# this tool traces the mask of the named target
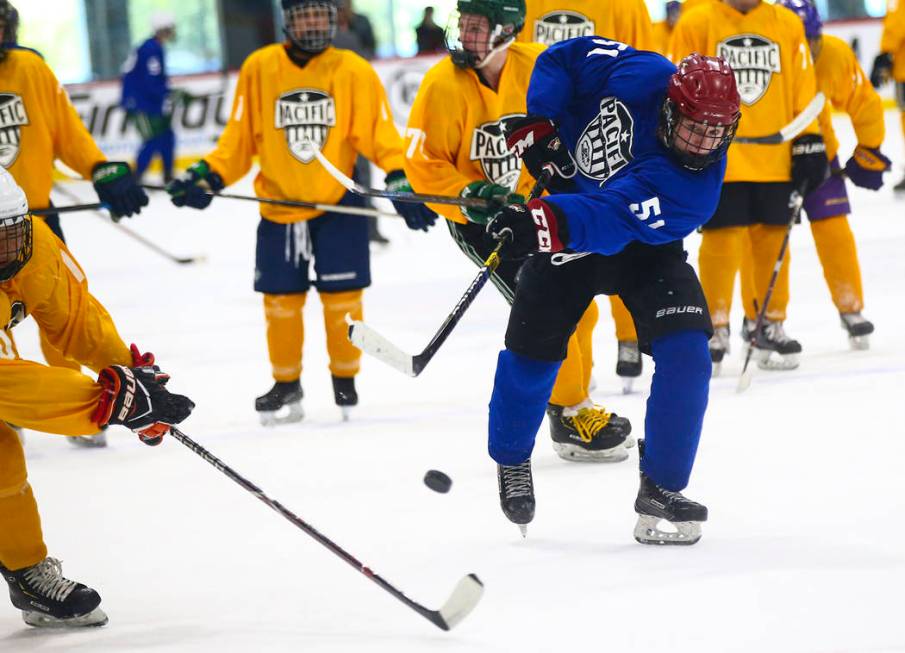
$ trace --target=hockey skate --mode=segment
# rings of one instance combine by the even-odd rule
[[[712,363],[712,377],[717,377],[720,375],[722,362],[725,356],[730,353],[730,332],[728,326],[719,326],[714,328],[714,334],[710,339],[708,344]]]
[[[358,398],[354,377],[348,377],[346,378],[333,376],[332,381],[336,406],[340,406],[343,421],[349,421],[351,407],[358,405]]]
[[[901,197],[901,196],[905,195],[905,177],[900,182],[893,187],[894,194]]]
[[[262,425],[267,426],[299,422],[304,418],[304,412],[301,405],[303,394],[299,380],[289,382],[276,382],[270,391],[255,399],[255,408],[258,413]]]
[[[609,412],[587,400],[573,407],[566,407],[548,404],[547,413],[551,434],[553,448],[560,457],[566,460],[580,462],[621,462],[628,457],[627,449],[634,445],[634,438],[630,438],[631,426],[629,420]]]
[[[640,376],[642,372],[642,361],[641,354],[637,341],[618,341],[618,349],[616,371],[617,376],[621,377],[623,384],[623,393],[628,394],[632,392],[634,379]]]
[[[873,323],[863,317],[860,312],[850,312],[848,313],[840,313],[841,327],[847,331],[849,339],[850,348],[853,350],[865,350],[869,349],[869,335],[874,332],[874,327]]]
[[[108,622],[106,614],[98,607],[102,599],[96,591],[80,583],[63,578],[60,560],[49,557],[36,565],[17,571],[11,571],[0,565],[0,570],[8,584],[12,604],[22,611],[24,622],[30,626],[55,628],[101,626]]]
[[[498,482],[500,502],[503,513],[511,522],[517,525],[523,537],[527,535],[527,525],[533,520],[536,508],[530,458],[524,462],[514,466],[498,465]]]
[[[753,341],[754,350],[751,358],[756,361],[759,368],[765,370],[793,370],[799,366],[799,358],[802,348],[799,342],[790,338],[785,334],[782,322],[778,321],[765,320],[758,333],[755,333],[756,321],[745,318],[741,335],[749,347]]]
[[[84,448],[102,448],[107,446],[106,427],[94,435],[88,435],[71,437],[67,438],[73,446]]]

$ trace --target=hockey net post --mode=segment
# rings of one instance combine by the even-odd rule
[[[741,137],[737,136],[733,139],[733,143],[748,144],[780,144],[790,141],[796,137],[816,119],[823,109],[826,99],[822,92],[818,92],[803,110],[788,124],[779,131],[768,135],[756,137]]]

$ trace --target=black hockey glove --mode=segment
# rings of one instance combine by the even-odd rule
[[[892,75],[893,64],[892,55],[887,52],[882,52],[876,56],[873,62],[870,75],[870,79],[871,83],[875,88],[879,88],[890,80]]]
[[[462,207],[462,211],[468,220],[477,224],[485,225],[503,206],[510,204],[524,203],[524,196],[511,192],[508,187],[485,181],[475,181],[468,184],[460,193],[461,198],[477,198],[487,200],[488,208],[474,207]]]
[[[159,444],[171,425],[178,424],[188,417],[194,408],[194,403],[185,396],[169,393],[164,387],[169,378],[154,362],[153,353],[140,354],[132,344],[133,367],[115,365],[105,368],[99,373],[98,382],[103,387],[103,393],[92,418],[99,426],[123,425],[137,433],[141,441],[152,446]]]
[[[393,205],[398,214],[403,217],[409,229],[427,231],[435,222],[437,218],[436,213],[423,204],[393,201]],[[386,190],[394,192],[414,193],[413,189],[402,170],[395,170],[388,173],[385,179]]]
[[[100,202],[108,206],[114,221],[140,213],[141,208],[148,205],[149,201],[148,197],[144,190],[138,185],[128,164],[124,162],[107,161],[96,164],[92,172],[92,182]]]
[[[501,259],[520,259],[534,252],[556,253],[564,249],[568,242],[567,222],[561,211],[552,204],[534,198],[527,204],[514,204],[503,207],[487,225],[486,232],[490,238],[497,242],[504,240],[508,242],[501,251]]]
[[[206,161],[200,160],[190,166],[184,175],[168,184],[166,190],[171,197],[172,203],[178,207],[187,206],[201,210],[209,206],[212,200],[211,192],[215,193],[221,191],[225,186],[220,175],[210,169]],[[209,189],[203,188],[200,184],[204,182]]]
[[[795,139],[792,144],[791,155],[791,175],[793,186],[805,197],[819,186],[827,179],[829,172],[829,167],[824,140],[822,136],[817,134],[806,134]]]
[[[522,159],[526,168],[534,178],[538,178],[546,165],[552,165],[555,173],[548,185],[548,190],[555,192],[567,192],[574,185],[568,181],[575,176],[577,169],[575,160],[560,138],[555,124],[549,119],[531,115],[509,121],[505,124],[507,146]]]

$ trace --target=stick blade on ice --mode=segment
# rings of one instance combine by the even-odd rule
[[[469,574],[460,580],[453,592],[446,602],[437,612],[443,623],[438,625],[445,630],[450,630],[468,616],[477,605],[483,595],[484,587],[479,578],[474,574]]]
[[[382,361],[386,364],[409,376],[415,377],[417,374],[414,369],[414,358],[399,348],[383,336],[361,321],[351,321],[349,327],[349,341],[364,352]]]

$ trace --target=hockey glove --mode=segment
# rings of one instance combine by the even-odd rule
[[[403,217],[409,229],[427,231],[435,222],[437,218],[436,213],[423,204],[393,201],[393,205],[398,214]],[[397,192],[412,193],[413,189],[402,170],[395,170],[388,173],[385,179],[385,184],[388,191]]]
[[[847,162],[844,169],[847,176],[856,186],[873,190],[879,190],[883,184],[883,173],[891,169],[891,161],[877,149],[858,145],[852,156]]]
[[[504,240],[508,242],[501,251],[501,257],[505,259],[520,259],[534,252],[554,253],[563,250],[568,242],[567,222],[561,211],[552,204],[538,199],[533,199],[527,204],[513,204],[503,207],[486,226],[486,233],[496,242]]]
[[[887,52],[882,52],[876,56],[873,62],[870,75],[870,79],[871,83],[875,88],[879,88],[890,80],[892,75],[893,64],[892,55]]]
[[[504,206],[510,204],[519,204],[524,203],[524,196],[511,192],[508,187],[485,181],[475,181],[468,184],[460,193],[461,198],[480,198],[488,201],[488,207],[462,207],[462,212],[469,221],[478,224],[484,225]]]
[[[791,153],[791,175],[793,186],[805,197],[825,181],[829,172],[829,167],[824,140],[822,136],[817,134],[806,134],[795,139],[792,144]]]
[[[565,181],[574,177],[577,169],[577,165],[572,155],[560,139],[556,126],[551,120],[536,116],[527,116],[507,122],[506,131],[507,146],[519,156],[532,176],[538,179],[546,165],[553,165],[555,174],[548,185],[549,190],[563,192],[570,189],[571,183]]]
[[[148,205],[149,201],[147,194],[137,183],[128,164],[124,162],[107,161],[96,164],[92,172],[92,183],[101,203],[108,206],[114,221],[140,213],[141,208]]]
[[[220,175],[210,169],[206,161],[200,160],[189,167],[183,176],[169,183],[166,188],[167,193],[171,196],[172,203],[177,207],[188,206],[200,210],[208,207],[212,200],[211,192],[215,193],[221,191],[225,186]],[[203,182],[206,183],[210,192],[199,185]]]

